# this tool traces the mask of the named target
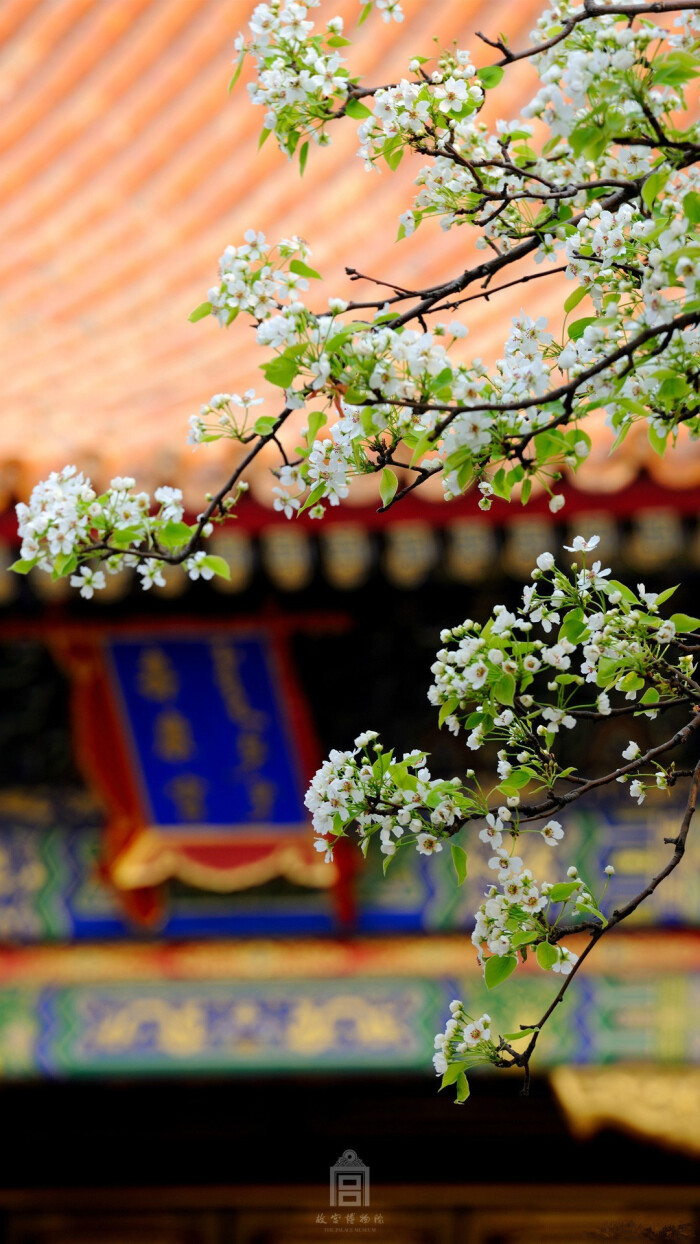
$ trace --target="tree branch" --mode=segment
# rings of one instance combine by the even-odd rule
[[[569,973],[565,978],[560,989],[542,1016],[536,1024],[523,1024],[523,1028],[536,1028],[523,1054],[511,1051],[512,1064],[522,1068],[526,1075],[522,1093],[527,1096],[529,1082],[529,1065],[542,1029],[563,999],[573,980],[588,956],[603,936],[630,916],[640,904],[650,897],[661,883],[679,864],[684,856],[688,834],[697,803],[700,786],[700,760],[694,770],[685,811],[677,837],[671,841],[675,849],[670,860],[648,883],[642,890],[620,909],[616,908],[606,926],[598,925],[591,929],[589,921],[578,927],[580,931],[587,928],[591,934],[591,939]]]
[[[586,0],[584,9],[568,18],[560,32],[542,43],[515,53],[510,50],[502,39],[492,40],[479,32],[475,32],[478,37],[489,46],[503,53],[502,59],[495,64],[500,67],[541,54],[555,46],[567,38],[580,23],[599,16],[610,15],[621,15],[633,18],[643,14],[659,14],[690,10],[698,10],[700,5],[692,0],[676,0],[672,3],[655,2],[633,6],[629,5],[599,5]]]

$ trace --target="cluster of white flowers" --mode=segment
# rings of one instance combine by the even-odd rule
[[[517,965],[518,951],[524,959],[529,949],[534,950],[540,967],[566,977],[572,973],[579,957],[551,936],[559,918],[550,925],[548,917],[551,904],[561,905],[560,917],[568,902],[574,902],[574,913],[593,915],[602,926],[607,922],[598,902],[583,882],[574,866],[568,869],[568,881],[554,885],[548,883],[536,884],[530,871],[522,868],[522,860],[499,850],[489,865],[498,869],[501,888],[490,886],[484,902],[478,911],[472,940],[479,949],[479,960],[485,963],[486,983],[493,987],[508,978]],[[498,1062],[503,1051],[513,1052],[509,1043],[531,1038],[538,1030],[525,1028],[494,1041],[491,1031],[491,1018],[487,1013],[475,1020],[468,1014],[463,1001],[456,999],[449,1004],[450,1016],[443,1031],[435,1036],[433,1061],[437,1074],[443,1077],[443,1084],[456,1084],[458,1101],[464,1101],[469,1092],[464,1072],[479,1062]],[[604,869],[606,877],[601,900],[615,871],[611,864]]]
[[[273,0],[257,5],[249,22],[250,39],[247,43],[243,34],[239,35],[235,44],[240,64],[246,52],[254,57],[258,72],[257,80],[248,86],[251,103],[265,107],[265,128],[275,133],[282,147],[291,157],[301,134],[321,143],[329,141],[323,127],[334,105],[345,100],[348,92],[348,72],[337,49],[345,44],[342,18],[336,16],[328,23],[324,34],[315,34],[313,21],[308,18],[309,9],[318,7],[319,0],[306,0],[305,4]]]
[[[547,912],[551,902],[567,902],[578,888],[582,897],[581,910],[588,910],[594,900],[581,881],[562,883],[556,886],[548,882],[537,883],[530,869],[524,868],[522,859],[499,846],[489,861],[489,868],[496,870],[500,891],[497,885],[488,886],[484,901],[477,911],[472,941],[479,950],[479,961],[488,964],[487,951],[491,956],[512,958],[512,968],[516,967],[515,950],[534,942],[546,942],[548,958],[539,957],[540,966],[566,975],[570,973],[578,957],[560,944],[553,945],[545,941],[549,930]]]
[[[149,527],[150,496],[145,492],[134,493],[135,480],[127,477],[115,477],[104,495],[98,497],[89,480],[73,466],[67,466],[34,487],[28,504],[19,503],[17,507],[18,529],[21,540],[21,563],[16,567],[25,573],[35,566],[47,573],[71,576],[71,585],[79,588],[82,596],[89,599],[106,585],[104,573],[82,564],[77,574],[80,558],[91,553],[95,541],[109,543],[115,552],[135,535],[143,539]],[[182,495],[178,489],[159,489],[163,511],[171,511]],[[107,571],[117,571],[119,556],[106,563]],[[181,518],[183,512],[180,508],[176,517]]]
[[[683,34],[669,37],[669,31],[656,26],[647,16],[634,25],[634,5],[630,4],[630,14],[597,15],[594,21],[580,23],[567,39],[537,55],[536,63],[542,86],[525,111],[544,119],[554,135],[568,142],[571,131],[592,105],[614,113],[612,135],[621,115],[640,122],[647,120],[640,99],[630,92],[630,70],[634,71],[640,86],[653,84],[648,96],[654,115],[661,119],[678,104],[675,86],[668,84],[661,73],[654,74],[653,53],[655,45],[665,41],[674,49],[696,50],[695,35],[698,30],[697,14],[692,12],[679,16],[675,25],[685,28]],[[552,27],[571,16],[577,7],[571,0],[559,0],[543,12],[531,37],[535,46],[549,40]],[[596,154],[614,158],[602,139]],[[599,89],[604,82],[607,89],[603,95]]]
[[[310,254],[309,248],[301,238],[283,239],[274,246],[268,244],[264,233],[249,228],[244,235],[244,242],[238,246],[228,245],[219,259],[219,284],[209,290],[209,307],[222,324],[229,325],[241,310],[247,312],[260,322],[277,313],[283,304],[295,304],[299,292],[308,290],[309,284],[303,269],[303,262]],[[278,339],[262,340],[263,344],[283,344],[286,334],[280,334],[278,329]],[[220,395],[226,401],[226,395]]]
[[[391,168],[395,167],[402,155],[404,146],[420,140],[421,146],[426,142],[434,144],[437,153],[458,136],[462,122],[483,104],[484,91],[468,51],[461,50],[441,57],[439,67],[427,76],[422,69],[423,58],[416,58],[409,66],[416,75],[416,81],[403,79],[395,86],[380,88],[374,94],[372,115],[359,127],[360,156],[370,170],[378,158],[383,156]],[[450,161],[451,174],[459,178],[459,172]],[[406,233],[413,231],[407,224]],[[454,191],[459,192],[460,187],[456,184]]]
[[[478,1057],[479,1053],[489,1062],[495,1050],[490,1027],[492,1018],[486,1013],[474,1020],[468,1014],[461,1000],[455,999],[450,1005],[450,1018],[447,1022],[444,1032],[437,1034],[434,1041],[435,1054],[432,1058],[437,1075],[445,1075],[450,1062],[468,1055],[471,1062],[480,1061]]]
[[[188,442],[194,446],[227,437],[231,439],[242,440],[249,432],[249,415],[251,410],[262,404],[264,399],[256,397],[255,390],[249,389],[243,395],[223,393],[215,394],[208,403],[202,404],[199,414],[190,416]]]
[[[499,754],[499,777],[514,788],[510,803],[517,807],[519,787],[536,776],[540,741],[549,749],[559,729],[575,729],[580,711],[608,715],[612,712],[611,693],[621,693],[624,702],[640,700],[641,711],[654,718],[661,704],[677,697],[677,680],[691,677],[694,667],[686,653],[672,659],[667,651],[678,630],[692,631],[699,622],[682,614],[662,619],[657,611],[675,589],[652,595],[639,583],[638,594],[609,577],[611,572],[597,560],[587,566],[585,556],[597,546],[600,537],[576,537],[568,550],[583,559],[567,574],[556,566],[552,553],[541,553],[532,574],[533,583],[524,587],[522,605],[516,614],[499,605],[484,627],[470,620],[441,633],[443,644],[431,669],[435,678],[427,696],[440,709],[441,721],[456,734],[466,728],[468,748],[480,749],[488,737],[506,744]],[[543,639],[532,636],[536,624],[546,634]],[[595,687],[592,701],[586,685]],[[639,794],[638,784],[630,792]]]
[[[148,492],[135,492],[135,480],[130,477],[114,477],[103,495],[98,496],[90,481],[73,466],[67,466],[35,487],[28,503],[17,504],[18,529],[21,540],[21,559],[12,567],[21,574],[36,568],[55,577],[69,577],[70,584],[87,600],[106,587],[105,572],[115,574],[125,567],[135,567],[145,590],[165,584],[158,552],[165,555],[186,548],[196,529],[184,522],[183,496],[180,489],[168,486],[156,488],[152,502]],[[219,558],[199,550],[183,562],[190,578],[211,578],[215,574],[228,574],[228,569]],[[200,534],[204,539],[213,533],[213,523],[204,523]],[[104,571],[89,564],[100,553]]]
[[[237,60],[236,81],[246,54],[250,54],[256,63],[257,79],[248,86],[251,103],[265,107],[265,129],[275,134],[282,148],[291,158],[301,140],[311,140],[320,145],[327,145],[330,141],[326,128],[335,107],[346,105],[352,84],[340,50],[350,42],[343,35],[344,20],[339,15],[330,19],[321,33],[315,31],[309,11],[319,6],[321,0],[305,0],[304,4],[289,0],[270,0],[256,6],[249,22],[250,39],[240,33],[235,42]],[[403,19],[401,4],[396,0],[376,0],[376,7],[385,21]],[[366,6],[365,16],[372,7],[371,3]]]
[[[413,845],[420,854],[429,855],[443,850],[441,840],[460,817],[474,809],[475,801],[462,794],[460,778],[447,781],[432,778],[424,752],[407,753],[399,762],[378,743],[376,731],[366,731],[356,739],[353,751],[333,751],[314,776],[305,798],[306,806],[312,814],[313,828],[316,835],[315,847],[331,860],[335,841],[344,835],[348,826],[354,823],[365,854],[372,835],[379,835],[381,853],[388,858],[393,857],[399,847]]]
[[[630,363],[625,355],[607,368],[600,362],[638,331],[665,325],[699,300],[700,264],[693,238],[700,215],[700,173],[657,160],[653,141],[632,143],[624,136],[653,122],[662,128],[697,64],[697,20],[687,14],[672,37],[648,23],[631,23],[618,14],[579,23],[569,37],[536,58],[543,86],[525,112],[546,120],[553,137],[537,154],[530,145],[533,127],[528,121],[498,122],[494,134],[477,118],[485,93],[503,74],[493,67],[476,73],[467,49],[444,53],[430,72],[418,56],[409,66],[416,79],[374,91],[370,116],[353,91],[337,50],[345,44],[340,18],[315,35],[308,6],[272,0],[253,13],[249,49],[259,62],[261,78],[252,88],[289,150],[305,127],[320,139],[334,100],[359,119],[363,157],[373,163],[380,153],[393,167],[408,144],[430,150],[431,164],[420,172],[417,205],[403,217],[402,232],[410,232],[424,215],[438,213],[444,225],[482,219],[482,244],[496,244],[502,255],[532,233],[533,204],[544,213],[537,258],[563,256],[576,289],[567,311],[588,295],[595,313],[572,322],[560,345],[542,317],[516,316],[500,360],[488,370],[479,358],[455,361],[451,348],[468,331],[460,320],[419,328],[393,324],[391,305],[380,306],[370,323],[352,318],[352,304],[330,297],[326,313],[311,312],[303,300],[316,274],[305,241],[294,236],[271,247],[256,229],[221,255],[219,281],[192,319],[211,313],[227,326],[243,311],[255,319],[257,343],[276,352],[262,371],[283,393],[287,409],[318,401],[325,409],[312,413],[300,461],[280,470],[274,505],[290,519],[307,510],[315,518],[347,496],[352,475],[376,472],[404,446],[425,471],[440,471],[447,500],[478,482],[482,510],[520,484],[525,501],[535,476],[549,489],[553,513],[564,503],[550,487],[554,467],[576,468],[589,452],[590,440],[575,418],[553,430],[562,406],[546,399],[563,374],[580,383],[579,400],[604,406],[620,439],[635,419],[648,418],[650,440],[660,451],[681,420],[692,436],[700,433],[696,387],[699,329],[691,322],[672,334],[658,358],[653,342]],[[130,486],[75,504],[87,482],[63,473],[40,485],[27,514],[20,510],[24,562],[69,573],[84,597],[101,588],[101,571],[88,580],[72,559],[97,544],[113,570],[154,535],[150,499]],[[571,632],[549,645],[527,639],[527,622],[546,621],[561,605],[556,588],[548,602],[535,597],[513,625],[525,632],[518,652],[495,659],[502,688],[543,666],[563,673],[571,668]],[[275,417],[250,418],[261,400],[250,392],[216,394],[190,421],[190,443],[272,435]],[[482,634],[471,633],[447,664],[454,697],[490,684],[495,670]],[[601,617],[587,612],[586,680],[597,680]],[[533,36],[536,42],[573,11],[566,0],[544,14]],[[546,705],[538,725],[550,733],[573,722],[560,705]],[[531,438],[536,455],[505,470],[514,440]],[[138,566],[145,588],[163,579],[156,557]],[[622,198],[611,183],[637,177],[639,193]],[[470,744],[478,747],[490,728],[478,718],[470,728]],[[587,569],[588,587],[603,591],[604,571]],[[507,730],[508,697],[493,728]],[[637,621],[623,608],[617,622],[633,628]],[[596,703],[601,712],[610,704],[605,685]],[[446,703],[438,676],[436,703]],[[556,214],[543,191],[551,185]],[[448,713],[448,726],[455,730],[458,714]],[[596,190],[587,189],[594,165]],[[381,4],[385,18],[396,6]],[[177,521],[171,508],[162,521]],[[121,529],[132,538],[114,541]]]

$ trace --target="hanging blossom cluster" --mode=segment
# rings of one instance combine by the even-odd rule
[[[469,1087],[465,1072],[473,1066],[498,1062],[498,1052],[491,1034],[491,1017],[486,1013],[475,1019],[468,1014],[461,1000],[455,999],[450,1005],[450,1017],[443,1032],[436,1035],[434,1045],[436,1052],[433,1059],[436,1072],[443,1077],[443,1084],[455,1083],[456,1089],[456,1100],[461,1104],[469,1097]]]
[[[577,536],[567,550],[581,558],[570,575],[558,567],[550,551],[540,555],[516,614],[499,605],[484,626],[469,620],[441,634],[445,644],[432,667],[434,681],[428,692],[431,702],[440,708],[440,721],[456,734],[464,729],[468,748],[478,751],[487,739],[499,742],[499,776],[512,785],[528,781],[543,749],[550,750],[559,731],[575,729],[581,712],[609,716],[616,693],[624,702],[639,701],[641,711],[652,717],[678,696],[681,685],[690,694],[694,664],[689,654],[672,655],[675,637],[700,625],[700,621],[680,613],[664,619],[658,611],[676,589],[653,595],[640,584],[636,592],[614,579],[598,558],[587,565],[587,554],[595,549],[600,538]],[[550,767],[541,776],[555,779],[561,771]]]
[[[397,167],[407,147],[428,142],[436,155],[455,140],[457,133],[468,132],[471,118],[484,103],[484,86],[467,49],[441,55],[435,70],[428,74],[421,67],[427,63],[424,57],[414,58],[409,67],[416,76],[414,80],[402,79],[398,85],[379,89],[374,93],[372,114],[359,127],[360,148],[358,153],[370,171],[381,156],[392,169]],[[454,162],[448,160],[450,178],[456,177],[452,193],[458,193],[459,171],[454,171]],[[502,71],[485,70],[486,81],[492,84],[502,76]],[[403,218],[404,235],[413,231],[416,221]]]
[[[331,861],[336,841],[355,833],[364,855],[376,837],[386,870],[400,850],[413,849],[426,856],[440,852],[449,841],[459,884],[467,877],[467,849],[454,839],[474,826],[495,877],[475,915],[472,937],[488,988],[500,985],[533,950],[538,966],[566,978],[575,968],[578,956],[561,941],[581,917],[598,932],[608,924],[601,906],[614,868],[607,865],[605,885],[598,896],[571,864],[564,881],[537,880],[521,851],[528,835],[537,834],[553,849],[564,841],[564,828],[555,814],[585,793],[588,784],[558,755],[562,737],[582,723],[608,718],[614,710],[654,718],[671,706],[686,703],[700,694],[690,642],[700,619],[679,613],[665,617],[660,610],[677,589],[654,594],[638,583],[636,591],[616,580],[594,555],[600,538],[578,536],[564,549],[572,555],[570,570],[559,568],[551,552],[540,554],[517,611],[498,605],[485,625],[469,620],[442,633],[428,696],[440,713],[440,724],[465,735],[468,748],[476,752],[488,742],[497,744],[497,781],[491,790],[484,789],[471,768],[463,779],[433,779],[424,752],[410,752],[398,760],[372,730],[356,737],[353,751],[333,751],[314,777],[306,798],[316,835],[315,846]],[[676,766],[663,747],[644,751],[631,739],[607,781],[630,782],[630,795],[641,802],[649,785],[664,790],[676,781]],[[463,1073],[464,1033],[451,1042],[454,1025],[438,1042],[437,1069],[447,1073],[453,1053]],[[501,1057],[503,1047],[482,1034],[476,1042],[485,1058]],[[572,927],[562,923],[565,916],[575,919]]]
[[[392,752],[385,752],[375,731],[366,731],[356,739],[352,751],[333,751],[315,775],[305,798],[317,837],[314,845],[330,862],[336,838],[344,836],[347,824],[355,824],[365,855],[372,835],[379,835],[381,853],[389,860],[400,846],[412,845],[420,854],[429,855],[442,850],[441,836],[461,818],[480,805],[462,792],[460,778],[449,781],[433,779],[426,765],[426,753],[413,752],[396,761]]]
[[[343,36],[344,19],[338,15],[328,21],[323,32],[317,32],[308,13],[319,6],[321,0],[305,0],[304,4],[272,0],[256,6],[249,22],[249,39],[240,33],[235,42],[238,61],[232,84],[236,82],[247,54],[254,59],[258,78],[248,86],[251,103],[265,108],[264,133],[274,132],[282,149],[291,157],[301,142],[300,160],[306,162],[309,140],[323,147],[331,141],[326,126],[338,107],[352,115],[353,106],[360,107],[351,97],[357,79],[351,79],[340,51],[351,42]],[[384,21],[404,19],[401,4],[396,0],[373,0]],[[371,1],[362,10],[360,21],[368,17],[373,5]]]

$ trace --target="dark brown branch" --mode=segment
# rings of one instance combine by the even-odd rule
[[[635,714],[642,714],[645,710],[645,706],[640,706],[640,702],[635,702],[628,705],[611,708],[606,716],[613,717]],[[577,709],[573,707],[567,707],[567,714],[578,719],[600,720],[601,714],[595,710]],[[661,712],[680,704],[686,704],[690,702],[690,697],[686,696],[660,703],[656,703],[652,706],[655,713]]]
[[[444,311],[453,310],[462,305],[482,298],[488,301],[491,296],[516,285],[523,284],[549,276],[566,272],[566,265],[525,275],[493,288],[489,287],[477,293],[458,300],[440,305],[433,308],[433,313],[438,313]]]
[[[694,715],[690,722],[677,731],[671,738],[641,754],[632,761],[616,770],[591,780],[573,790],[558,796],[552,796],[538,805],[521,806],[521,811],[526,814],[519,819],[522,824],[543,818],[552,812],[561,810],[592,790],[611,783],[619,778],[636,772],[644,765],[687,741],[700,725],[700,709]]]
[[[700,5],[692,0],[681,0],[668,4],[660,1],[637,6],[615,6],[597,5],[589,0],[585,0],[584,9],[568,18],[560,32],[548,40],[516,53],[512,52],[501,39],[493,40],[476,31],[477,37],[490,46],[502,53],[502,59],[495,64],[500,67],[535,56],[554,47],[568,37],[581,22],[603,15],[622,15],[633,18],[643,14],[659,14],[690,10],[698,10]]]
[[[257,438],[249,451],[239,463],[227,481],[212,498],[199,519],[195,530],[187,544],[175,553],[160,548],[152,549],[128,549],[129,554],[141,560],[158,560],[171,565],[179,565],[188,559],[198,548],[204,528],[219,510],[223,518],[226,514],[223,504],[226,497],[235,487],[247,469],[267,443],[271,441],[278,444],[277,433],[291,413],[291,408],[285,408],[278,417],[274,427],[269,433]],[[101,554],[101,560],[124,552],[105,541],[96,544],[89,550],[93,554]]]
[[[669,840],[674,847],[673,855],[666,865],[653,877],[643,889],[622,907],[615,910],[606,925],[598,925],[591,929],[587,922],[592,937],[563,983],[561,987],[537,1024],[524,1024],[523,1028],[536,1028],[523,1054],[511,1051],[512,1065],[518,1065],[526,1074],[524,1093],[529,1079],[529,1065],[542,1029],[563,999],[573,980],[588,956],[603,936],[630,916],[678,866],[684,856],[688,834],[697,803],[700,786],[700,760],[695,768],[683,818],[677,838]]]

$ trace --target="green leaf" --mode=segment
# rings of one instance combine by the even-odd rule
[[[520,143],[514,150],[514,155],[516,158],[516,163],[521,162],[528,162],[537,160],[537,153],[528,143]]]
[[[55,558],[54,565],[54,578],[66,577],[77,569],[78,561],[77,556],[73,553],[69,554],[60,554]]]
[[[611,591],[612,593],[619,592],[623,600],[631,604],[636,605],[638,601],[636,594],[625,584],[616,580],[609,580],[607,586],[608,595]]]
[[[503,1034],[503,1039],[509,1042],[513,1042],[522,1038],[530,1036],[539,1031],[538,1027],[533,1027],[531,1028],[525,1028],[515,1033]]]
[[[470,1092],[469,1085],[465,1074],[463,1072],[458,1076],[456,1084],[457,1085],[456,1102],[460,1104],[464,1103],[468,1099]]]
[[[362,10],[359,18],[357,23],[358,27],[364,23],[367,19],[372,11],[373,5],[373,0],[369,0],[369,3],[365,4]]]
[[[277,416],[261,416],[254,422],[253,431],[260,436],[267,436],[271,434],[277,422]]]
[[[383,468],[380,480],[380,496],[384,507],[388,506],[395,496],[398,486],[398,479],[395,473],[388,468]]]
[[[620,662],[615,659],[602,657],[598,662],[596,678],[596,685],[600,687],[605,688],[609,686],[616,681],[620,667]]]
[[[608,144],[608,139],[603,128],[598,123],[588,121],[590,123],[576,126],[571,132],[568,139],[573,151],[577,156],[584,155],[587,159],[596,160],[602,153]]]
[[[528,784],[536,775],[532,769],[528,768],[515,768],[509,775],[507,780],[509,784],[519,790]]]
[[[585,287],[577,287],[564,302],[564,310],[567,314],[573,310],[583,299],[586,295],[588,291]]]
[[[650,208],[653,206],[654,202],[665,185],[670,175],[671,170],[667,167],[663,167],[650,175],[647,179],[642,189],[642,198],[645,205]]]
[[[228,93],[230,94],[233,90],[241,74],[246,54],[246,49],[245,47],[241,49],[232,78],[230,80],[228,87]]]
[[[164,547],[168,549],[172,549],[180,547],[184,545],[190,540],[192,533],[191,529],[185,522],[178,522],[171,520],[159,529],[158,534],[159,543]]]
[[[457,844],[453,843],[451,847],[452,860],[457,877],[457,883],[460,887],[467,878],[467,853],[462,847]]]
[[[580,888],[577,880],[565,883],[559,883],[554,885],[547,896],[550,901],[555,902],[560,902],[568,900]]]
[[[427,452],[435,449],[435,443],[432,437],[432,432],[428,431],[417,441],[410,462],[411,466],[415,465],[423,456]],[[471,452],[465,446],[466,451],[465,458],[467,459],[471,458]]]
[[[443,1075],[441,1082],[441,1089],[455,1083],[458,1079],[459,1075],[464,1074],[464,1069],[468,1064],[463,1061],[457,1061],[449,1064],[447,1069]]]
[[[12,564],[9,568],[10,571],[21,575],[26,575],[36,564],[38,559],[31,560],[19,559]]]
[[[289,387],[298,373],[298,366],[295,359],[279,356],[260,366],[267,380],[272,384],[285,389]]]
[[[501,81],[504,75],[504,69],[500,66],[487,66],[482,68],[477,71],[477,75],[485,89],[491,89],[497,86]]]
[[[507,482],[505,469],[503,467],[496,472],[491,481],[495,494],[505,500],[509,501],[511,489]]]
[[[516,955],[494,956],[489,957],[486,962],[484,972],[484,977],[487,988],[491,989],[496,987],[509,977],[517,966],[518,961]]]
[[[664,379],[658,389],[658,397],[666,404],[674,405],[682,401],[691,391],[690,387],[684,377],[677,375]]]
[[[229,565],[223,557],[216,555],[207,555],[201,562],[202,565],[212,570],[214,574],[227,580],[230,581],[231,573]]]
[[[664,434],[659,433],[654,426],[650,424],[647,431],[647,437],[650,444],[656,453],[663,457],[667,444],[668,433]]]
[[[569,611],[564,617],[558,635],[558,643],[564,639],[577,644],[579,640],[587,630],[583,610],[579,607]]]
[[[382,150],[385,160],[392,171],[395,171],[398,167],[403,156],[403,140],[400,134],[387,139]]]
[[[307,141],[301,146],[299,157],[299,166],[300,176],[303,176],[307,161],[309,150],[309,142]]]
[[[585,911],[593,915],[602,922],[603,928],[608,924],[607,920],[595,903],[595,902],[591,904],[579,902],[577,905],[577,912],[581,912]]]
[[[320,429],[327,421],[327,417],[325,413],[321,411],[312,411],[309,416],[308,423],[307,444],[312,445],[317,438],[317,435]]]
[[[132,544],[139,541],[143,538],[143,529],[139,526],[131,526],[133,527],[121,528],[111,534],[109,542],[112,547],[119,549],[126,549]]]
[[[372,115],[371,110],[362,104],[360,100],[351,97],[347,102],[345,106],[345,111],[346,115],[354,119],[360,120]]]
[[[211,314],[212,310],[211,302],[207,301],[200,304],[188,317],[189,322],[196,322]]]
[[[660,698],[658,690],[656,688],[650,687],[640,699],[640,705],[652,705],[657,704]]]
[[[320,481],[313,488],[304,502],[301,506],[297,513],[300,515],[306,510],[314,505],[321,500],[324,495],[326,485],[324,481]]]
[[[536,952],[536,956],[539,966],[545,970],[549,970],[559,959],[559,953],[556,947],[552,945],[548,942],[544,941],[537,946]]]
[[[595,323],[598,317],[593,316],[582,318],[571,323],[568,327],[568,335],[570,339],[577,340],[582,337],[585,330],[588,326]]]
[[[437,391],[452,381],[453,377],[453,373],[452,368],[448,366],[442,369],[440,373],[435,378],[431,380],[431,387],[433,391]]]
[[[500,703],[510,706],[512,706],[514,701],[515,685],[515,677],[505,671],[496,681],[493,686],[493,694]]]
[[[350,40],[341,35],[332,35],[327,41],[328,46],[334,48],[349,46],[351,42]]]
[[[304,277],[314,279],[322,279],[320,273],[302,261],[295,258],[290,263],[289,267],[291,272]]]
[[[694,190],[684,196],[683,201],[683,205],[684,213],[690,223],[695,224],[700,223],[700,194]]]
[[[700,627],[700,619],[691,616],[683,613],[672,614],[670,620],[675,627],[676,631],[681,633],[694,631]]]
[[[511,945],[516,949],[521,946],[529,944],[542,936],[541,931],[536,930],[532,930],[528,932],[515,932],[511,938]]]
[[[447,717],[451,715],[458,706],[459,700],[457,696],[449,698],[445,703],[441,704],[439,715],[438,722],[439,728],[443,724]]]
[[[261,132],[259,139],[258,146],[258,150],[260,150],[266,141],[272,131],[264,126]]]
[[[680,86],[698,76],[698,70],[700,66],[696,57],[689,52],[675,50],[669,54],[657,57],[652,63],[653,79],[655,85]]]

